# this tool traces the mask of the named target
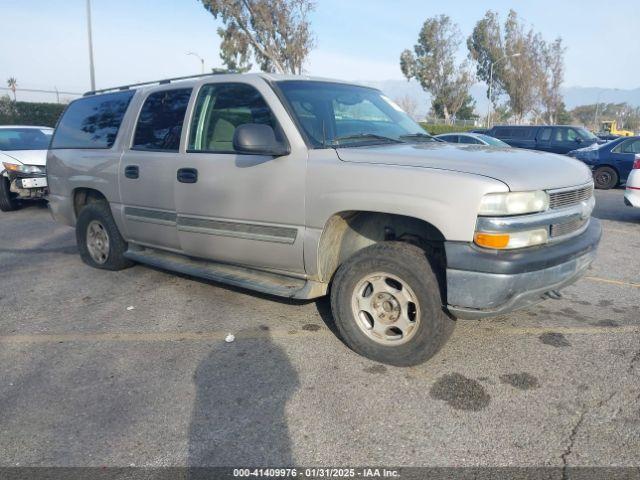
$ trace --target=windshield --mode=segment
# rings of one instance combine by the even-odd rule
[[[0,131],[0,151],[35,150],[47,150],[52,133],[52,130],[43,130],[35,128],[2,128]]]
[[[483,140],[489,145],[494,146],[504,147],[508,147],[510,146],[506,143],[496,138],[483,134],[477,134],[477,137]]]
[[[598,138],[592,133],[586,129],[584,128],[577,128],[577,130],[579,134],[582,138],[583,140],[594,141],[598,140]]]
[[[278,84],[300,127],[304,132],[314,148],[357,146],[388,143],[437,141],[429,135],[396,104],[377,90],[365,87],[318,81],[282,81]]]

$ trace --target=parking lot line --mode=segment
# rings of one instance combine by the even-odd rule
[[[169,342],[192,341],[223,341],[228,333],[224,331],[210,331],[208,332],[164,332],[130,333],[42,334],[10,335],[0,336],[0,343],[5,344],[54,343],[77,342]],[[491,326],[480,327],[476,324],[461,327],[465,334],[480,335],[533,335],[551,332],[572,335],[625,334],[640,333],[640,326],[598,327],[520,327]],[[293,330],[250,330],[235,333],[236,340],[270,338],[296,338],[329,334],[329,329],[323,328],[317,331]]]
[[[632,282],[628,282],[619,280],[603,278],[599,277],[587,276],[583,279],[598,282],[606,283],[623,286],[630,286],[636,288],[640,288],[640,284]]]

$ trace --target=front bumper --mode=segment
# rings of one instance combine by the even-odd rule
[[[18,173],[6,171],[2,173],[9,179],[10,191],[18,195],[19,198],[24,199],[34,199],[43,198],[48,192],[48,186],[46,174],[42,173]]]
[[[457,242],[445,242],[447,261],[447,296],[448,310],[458,318],[479,318],[503,314],[538,303],[546,298],[548,293],[570,285],[583,275],[594,259],[601,236],[602,229],[599,220],[592,218],[587,229],[581,234],[568,241],[516,251],[491,251],[480,249],[469,243]]]

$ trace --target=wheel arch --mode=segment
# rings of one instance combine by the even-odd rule
[[[74,218],[77,219],[81,209],[86,205],[93,202],[103,201],[108,204],[106,196],[101,192],[94,188],[82,187],[78,187],[73,190],[71,195],[73,206]]]
[[[446,265],[443,244],[445,238],[441,230],[431,223],[419,218],[397,214],[375,211],[348,210],[335,213],[325,222],[317,247],[317,276],[321,281],[329,282],[341,264],[352,255],[364,248],[376,243],[387,241],[404,241],[418,246],[425,250],[430,259]]]

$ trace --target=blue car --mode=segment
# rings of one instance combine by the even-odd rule
[[[568,155],[582,161],[592,169],[594,178],[595,187],[599,189],[609,189],[626,182],[629,174],[631,172],[636,155],[640,155],[640,136],[634,136],[632,137],[621,137],[611,141],[602,145],[595,144],[589,147],[574,150],[568,153]]]

